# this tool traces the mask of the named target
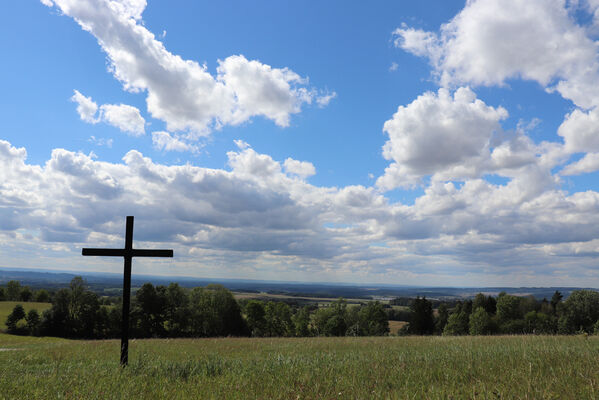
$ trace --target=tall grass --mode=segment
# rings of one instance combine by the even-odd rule
[[[182,398],[320,399],[421,398],[443,399],[488,398],[591,399],[596,397],[599,383],[599,338],[543,336],[325,338],[217,339],[136,340],[130,342],[130,366],[124,369],[118,367],[119,341],[72,341],[60,339],[17,338],[0,334],[0,348],[18,348],[22,350],[0,352],[0,398]]]

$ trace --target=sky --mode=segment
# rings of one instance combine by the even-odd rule
[[[33,0],[6,2],[0,15],[0,118],[0,266],[56,270],[121,272],[122,259],[81,256],[81,247],[123,247],[125,216],[135,215],[134,248],[174,248],[174,259],[134,259],[133,274],[318,282],[376,283],[427,286],[599,286],[599,0],[447,0],[350,2],[337,0],[323,2],[237,1],[197,2],[178,0]]]

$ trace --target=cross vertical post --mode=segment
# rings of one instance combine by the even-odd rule
[[[129,325],[130,303],[131,272],[132,258],[131,252],[132,250],[133,232],[134,216],[127,216],[126,219],[125,254],[124,259],[123,295],[122,326],[121,349],[121,355],[120,362],[123,366],[128,364],[128,343]]]
[[[120,363],[122,367],[128,365],[128,348],[129,326],[131,280],[132,259],[134,256],[147,257],[173,257],[173,250],[135,249],[133,249],[133,234],[134,216],[126,216],[126,224],[125,249],[82,248],[82,256],[119,256],[124,258],[123,296],[122,322],[121,351]]]

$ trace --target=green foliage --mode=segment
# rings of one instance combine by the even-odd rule
[[[164,337],[166,333],[165,322],[167,305],[166,290],[165,286],[159,286],[155,288],[151,283],[146,283],[136,292],[132,315],[132,324],[134,327],[134,335],[138,337]]]
[[[496,314],[500,324],[508,323],[509,321],[516,320],[524,318],[520,307],[520,298],[510,295],[505,294],[505,295],[499,297],[496,304],[497,310]]]
[[[435,333],[438,334],[442,334],[444,329],[447,324],[449,316],[449,311],[447,306],[445,303],[441,303],[439,307],[437,316],[435,320]]]
[[[40,327],[40,331],[42,335],[65,337],[90,338],[99,337],[100,333],[96,327],[102,324],[99,301],[97,295],[87,290],[85,281],[80,277],[74,277],[71,282],[68,289],[61,289],[55,293],[52,307],[42,314],[42,321]]]
[[[39,289],[41,290],[36,291],[33,297],[36,302],[40,302],[45,303],[50,302],[50,296],[47,290],[43,289]]]
[[[409,331],[411,334],[424,335],[432,334],[435,327],[432,307],[432,303],[424,297],[423,298],[417,297],[413,302],[410,308],[411,316],[409,326]]]
[[[0,287],[0,301],[5,301],[6,299],[5,291],[3,287]]]
[[[594,325],[599,319],[599,292],[588,290],[576,290],[563,302],[562,307],[558,307],[559,318],[558,325],[559,332],[569,334],[581,331],[588,333],[593,333],[594,329]]]
[[[265,323],[266,321],[265,335],[273,337],[284,336],[292,336],[294,330],[291,318],[291,311],[288,304],[281,302],[271,302],[266,303],[265,310]]]
[[[6,330],[7,328],[5,324],[6,319],[12,312],[14,308],[17,304],[21,304],[23,307],[26,313],[32,309],[37,309],[40,313],[50,308],[52,304],[46,303],[37,303],[31,302],[25,303],[9,301],[0,302],[0,331]]]
[[[26,334],[26,330],[24,326],[19,324],[26,316],[23,306],[21,304],[17,304],[11,313],[7,318],[5,323],[7,327],[7,332],[14,334]]]
[[[230,291],[220,285],[209,285],[204,288],[194,288],[191,293],[190,302],[191,336],[243,336],[249,334],[248,329],[242,317],[240,308]]]
[[[358,316],[359,327],[358,334],[362,336],[379,336],[389,334],[389,326],[387,316],[382,304],[377,301],[373,302],[370,302],[359,309]]]
[[[25,317],[29,334],[34,335],[38,335],[41,323],[41,321],[39,313],[35,309],[31,309],[26,315]]]
[[[492,315],[496,313],[496,301],[494,297],[490,296],[486,296],[482,293],[478,293],[475,297],[472,304],[472,309],[475,310],[481,306],[488,314]]]
[[[20,301],[21,286],[19,282],[17,281],[12,280],[7,283],[6,290],[6,299],[9,301]]]
[[[531,311],[524,316],[525,326],[526,324],[525,331],[526,333],[539,334],[551,334],[557,331],[557,319],[552,315],[541,312]]]
[[[443,336],[449,336],[468,335],[469,331],[469,315],[461,310],[454,312],[449,316],[448,321],[443,331]]]
[[[553,312],[553,314],[556,314],[557,312],[558,305],[560,304],[563,298],[563,296],[560,292],[556,290],[552,297],[551,302],[550,302]]]
[[[260,337],[265,336],[266,330],[266,326],[265,311],[263,302],[255,300],[251,300],[246,303],[245,308],[245,312],[247,324],[252,337]]]
[[[348,326],[347,322],[348,318],[347,309],[347,301],[341,298],[331,303],[328,307],[318,309],[313,316],[313,323],[317,335],[324,336],[345,336]]]
[[[504,320],[499,326],[499,332],[503,334],[517,334],[519,335],[527,333],[527,327],[525,319],[516,319],[514,320]]]
[[[27,286],[26,286],[22,288],[19,295],[19,300],[24,302],[28,302],[33,300],[33,293],[29,287]]]
[[[312,336],[312,330],[310,326],[310,311],[308,306],[306,306],[301,308],[292,316],[292,320],[294,325],[295,336],[299,337],[303,337]]]
[[[488,313],[483,306],[478,306],[475,310],[470,316],[469,321],[469,333],[472,335],[488,335],[494,333],[495,329],[493,321],[491,317]]]
[[[166,308],[165,317],[166,331],[168,332],[168,336],[183,336],[188,330],[190,321],[189,298],[185,290],[176,283],[171,283],[166,290]]]

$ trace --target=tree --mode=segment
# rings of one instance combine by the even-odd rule
[[[292,317],[292,321],[294,326],[294,330],[295,336],[302,337],[312,336],[312,331],[310,327],[310,311],[308,305],[299,309]]]
[[[476,310],[480,307],[485,308],[487,300],[487,298],[484,294],[480,293],[479,293],[474,297],[473,304],[473,309]]]
[[[266,303],[265,310],[266,332],[267,336],[275,337],[284,336],[291,336],[293,332],[290,307],[286,303],[280,302],[271,302]]]
[[[520,304],[520,300],[518,297],[506,294],[498,298],[497,303],[497,317],[500,323],[504,323],[513,320],[521,319],[523,316],[521,313]]]
[[[550,302],[553,312],[554,316],[557,312],[557,309],[563,298],[563,296],[560,292],[556,290],[552,297],[551,302]]]
[[[30,334],[33,335],[37,336],[39,332],[40,324],[41,320],[40,319],[39,313],[35,309],[31,309],[27,314],[25,317],[27,326],[27,329]]]
[[[25,330],[23,326],[19,326],[18,323],[26,317],[26,315],[23,306],[18,303],[13,309],[13,311],[9,315],[5,323],[7,327],[7,332],[13,334],[22,334],[26,333],[26,328]]]
[[[455,311],[449,316],[448,321],[443,331],[443,336],[467,335],[469,332],[469,316],[464,312],[460,310]]]
[[[42,320],[40,330],[41,334],[49,336],[87,338],[93,338],[96,333],[95,329],[97,314],[100,308],[97,295],[91,292],[86,289],[86,282],[80,277],[75,277],[71,282],[68,289],[59,289],[54,296],[52,307],[42,314]]]
[[[191,334],[197,336],[245,336],[249,334],[247,326],[241,315],[241,310],[237,302],[229,291],[221,285],[210,284],[204,288],[194,288],[191,293],[190,303],[191,321]]]
[[[249,300],[245,306],[245,312],[247,324],[252,337],[258,337],[265,336],[266,330],[266,324],[264,303],[260,301],[256,300]]]
[[[424,297],[423,298],[417,297],[413,302],[410,308],[412,314],[410,319],[409,330],[410,334],[423,335],[428,335],[433,333],[434,329],[434,321],[433,316],[432,303]]]
[[[568,298],[563,303],[563,307],[557,307],[560,314],[558,325],[560,333],[574,333],[579,331],[583,331],[589,333],[593,333],[594,329],[594,325],[599,319],[599,293],[591,290],[577,290],[572,292]]]
[[[345,336],[348,327],[347,320],[347,302],[344,298],[339,298],[339,299],[331,303],[330,310],[331,310],[331,314],[326,323],[325,328],[325,332],[327,332],[327,336]]]
[[[387,316],[383,307],[379,301],[374,302],[370,302],[360,308],[358,312],[359,329],[358,331],[360,335],[371,336],[379,336],[389,334],[389,326]]]
[[[43,289],[39,289],[41,290],[36,291],[34,295],[34,298],[36,302],[40,302],[45,303],[50,302],[50,296],[47,290]]]
[[[146,283],[135,293],[135,303],[133,308],[132,319],[135,336],[142,337],[161,337],[165,336],[166,331],[164,326],[167,302],[166,297],[166,290],[164,286],[156,288],[150,283]]]
[[[483,306],[478,306],[475,310],[470,316],[469,321],[469,331],[471,335],[487,335],[493,333],[494,329],[492,318]]]
[[[4,301],[6,300],[6,296],[5,291],[3,287],[0,287],[0,301]]]
[[[189,298],[183,289],[176,283],[171,283],[166,290],[166,313],[165,318],[166,327],[169,336],[180,336],[188,331],[190,313],[189,310]]]
[[[441,303],[438,309],[438,313],[435,322],[435,332],[438,334],[442,334],[445,327],[448,321],[449,315],[448,307],[445,303]]]
[[[532,311],[539,311],[540,307],[540,305],[534,297],[534,296],[530,295],[530,296],[519,297],[519,302],[520,300],[519,306],[520,312],[518,313],[522,316]]]
[[[69,290],[63,288],[57,291],[54,296],[52,307],[42,313],[41,334],[45,336],[68,337],[72,333],[69,311],[70,295]]]
[[[344,336],[346,333],[348,328],[347,319],[347,302],[342,298],[340,298],[333,302],[327,308],[320,308],[313,314],[313,324],[318,335],[331,336]]]
[[[17,281],[12,280],[7,283],[6,290],[6,297],[8,301],[19,301],[20,297],[21,287],[20,283]]]
[[[31,290],[28,286],[26,286],[22,288],[20,293],[19,296],[19,300],[24,302],[28,302],[32,300],[33,296],[33,292]]]
[[[525,333],[540,334],[551,334],[556,333],[557,329],[556,319],[554,316],[541,312],[531,311],[524,315],[525,329]]]

